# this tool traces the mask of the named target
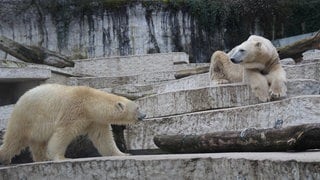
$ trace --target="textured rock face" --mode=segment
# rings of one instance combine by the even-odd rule
[[[42,0],[33,1],[31,0],[1,0],[0,15],[0,34],[19,42],[29,45],[39,45],[66,55],[80,55],[84,57],[95,57],[108,56],[129,55],[166,52],[184,51],[191,55],[194,60],[198,62],[208,61],[208,56],[213,50],[209,48],[200,48],[199,44],[206,46],[202,40],[207,39],[205,31],[199,30],[195,20],[187,13],[167,8],[163,5],[146,5],[142,2],[132,3],[122,7],[112,8],[95,7],[87,9],[84,7],[81,9],[73,4],[71,0],[61,0],[54,3],[50,1]],[[7,54],[0,52],[0,58],[4,58]]]

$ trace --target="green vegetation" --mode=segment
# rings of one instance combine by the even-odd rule
[[[254,31],[256,21],[264,31],[266,36],[272,39],[299,34],[316,31],[320,28],[320,0],[243,0],[163,0],[163,2],[168,4],[174,8],[180,8],[189,11],[193,16],[197,18],[199,23],[207,32],[211,33],[224,27],[229,33],[245,36],[250,32]]]

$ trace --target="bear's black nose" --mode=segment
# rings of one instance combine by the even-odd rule
[[[230,58],[230,59],[234,64],[238,64],[242,61],[238,61],[234,58]]]
[[[146,114],[140,113],[139,114],[138,120],[143,120],[146,116]]]

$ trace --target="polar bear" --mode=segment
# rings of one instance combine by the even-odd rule
[[[4,164],[9,164],[13,156],[20,153],[20,151],[26,147],[30,148],[32,155],[34,161],[57,160],[61,160],[65,159],[65,152],[67,147],[73,139],[80,135],[87,134],[90,139],[101,155],[105,156],[114,155],[126,155],[119,150],[114,141],[111,129],[111,124],[122,125],[135,123],[143,119],[146,115],[140,112],[137,104],[123,97],[107,93],[93,88],[82,86],[69,86],[54,84],[45,84],[34,88],[26,92],[17,102],[8,123],[4,138],[3,144],[0,148],[0,162]]]
[[[244,82],[249,84],[256,97],[263,102],[269,101],[271,98],[278,98],[286,96],[286,73],[279,62],[280,60],[276,49],[269,40],[260,36],[251,35],[247,40],[233,49],[227,54],[221,51],[214,52],[211,58],[210,71],[210,79],[215,81],[218,83],[227,83]]]

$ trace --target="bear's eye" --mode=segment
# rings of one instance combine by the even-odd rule
[[[242,52],[246,51],[243,49],[238,50],[241,52]]]
[[[117,103],[117,107],[120,111],[124,111],[125,107],[125,105],[120,102]]]

